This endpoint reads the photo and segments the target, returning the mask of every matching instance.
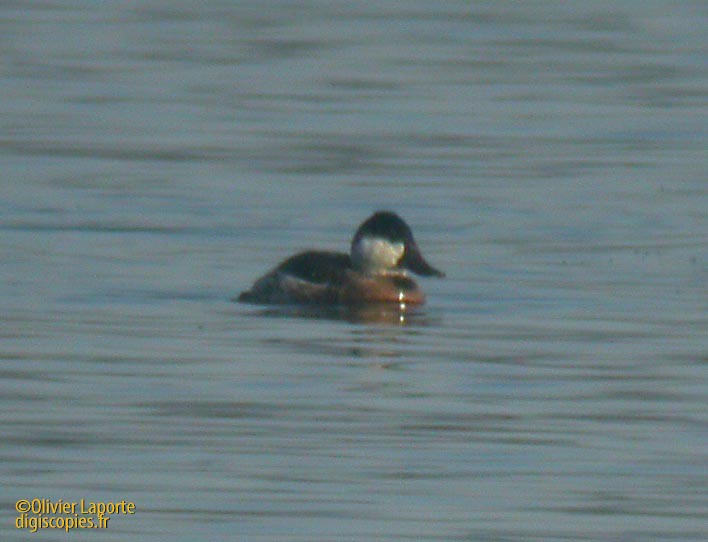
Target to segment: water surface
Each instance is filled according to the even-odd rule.
[[[360,540],[639,541],[706,540],[708,330],[707,11],[704,2],[523,2],[290,3],[149,1],[136,4],[73,2],[6,3],[0,8],[2,197],[0,207],[0,536],[4,540],[194,540],[305,541]],[[448,273],[445,280],[421,279],[429,304],[404,314],[262,308],[229,301],[281,258],[309,246],[344,251],[359,222],[381,207],[395,210],[408,220],[428,261]],[[14,502],[26,498],[136,502],[135,516],[113,516],[106,531],[18,531]]]

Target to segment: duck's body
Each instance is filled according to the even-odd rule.
[[[428,276],[445,276],[424,260],[413,238],[410,228],[397,214],[389,212],[378,212],[363,223],[357,231],[352,242],[351,254],[316,251],[303,252],[286,259],[274,269],[256,281],[250,290],[242,293],[238,299],[243,302],[269,304],[297,303],[304,304],[350,305],[385,302],[404,304],[423,304],[425,296],[414,280],[407,274],[406,269]]]

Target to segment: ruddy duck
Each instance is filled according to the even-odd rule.
[[[353,237],[350,254],[316,251],[302,252],[287,259],[255,282],[250,290],[241,293],[238,300],[242,302],[268,304],[298,303],[303,304],[340,304],[351,305],[384,302],[393,302],[401,304],[423,304],[426,296],[405,270],[409,270],[419,275],[443,277],[444,273],[436,269],[425,261],[413,237],[412,231],[403,219],[393,212],[381,211],[375,213],[360,226]]]

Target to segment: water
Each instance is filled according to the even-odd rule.
[[[75,540],[243,540],[274,541],[391,540],[604,541],[705,540],[707,515],[708,249],[708,61],[708,10],[704,2],[482,2],[332,3],[183,2],[7,2],[0,8],[2,197],[0,203],[0,539],[66,540],[66,532],[47,529],[33,535],[15,528],[18,499],[134,501],[135,515],[114,515],[102,532],[73,530]],[[234,304],[229,300],[280,259],[307,246],[345,250],[356,225],[378,208],[393,208],[409,221],[428,260],[448,274],[446,280],[422,280],[429,304],[406,315],[282,310]]]

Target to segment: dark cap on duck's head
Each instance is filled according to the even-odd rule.
[[[422,276],[432,276],[443,277],[444,273],[436,269],[425,261],[415,241],[411,230],[407,223],[397,214],[389,211],[378,211],[366,220],[357,230],[352,241],[351,249],[353,261],[364,267],[384,268],[389,267],[402,267]],[[393,255],[398,257],[388,265],[385,260]],[[386,247],[382,250],[379,245],[382,241]]]

